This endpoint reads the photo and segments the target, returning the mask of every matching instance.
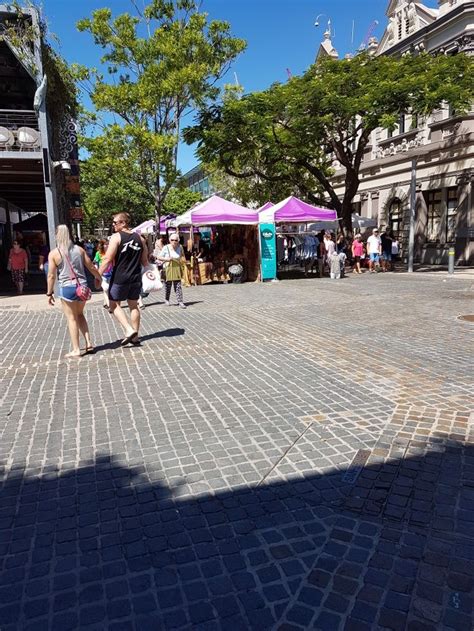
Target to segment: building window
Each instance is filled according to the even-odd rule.
[[[450,243],[455,241],[456,233],[456,220],[458,205],[458,200],[457,187],[447,188],[447,205],[446,228],[446,242]]]
[[[362,205],[360,201],[356,202],[353,202],[352,205],[352,212],[357,214],[360,215],[361,215]]]
[[[401,236],[402,230],[402,204],[399,198],[395,198],[391,203],[389,209],[389,214],[388,221],[391,232],[396,239],[399,240]]]
[[[439,241],[440,236],[439,232],[440,230],[441,216],[442,194],[442,190],[435,190],[426,192],[427,218],[426,239],[430,242],[434,242]]]
[[[400,134],[406,133],[405,132],[405,114],[402,113],[399,118],[398,127],[399,127],[398,132]]]

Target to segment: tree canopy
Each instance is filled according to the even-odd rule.
[[[114,213],[124,211],[129,212],[135,225],[154,216],[154,200],[147,187],[143,185],[142,175],[139,171],[139,163],[133,145],[126,145],[119,129],[115,138],[111,127],[106,135],[95,138],[91,140],[83,139],[83,145],[88,151],[88,157],[81,162],[81,193],[85,214],[85,220],[91,233],[95,226],[103,225],[108,226]]]
[[[198,154],[202,162],[211,169],[221,169],[236,180],[234,195],[242,193],[246,201],[261,203],[270,198],[280,199],[292,192],[311,202],[319,202],[324,195],[342,218],[345,230],[350,233],[352,203],[359,186],[359,174],[364,154],[369,145],[372,133],[377,127],[394,128],[402,112],[424,116],[448,100],[459,113],[470,108],[473,97],[473,60],[465,55],[448,56],[408,55],[398,58],[387,56],[372,57],[364,53],[352,59],[336,60],[327,57],[313,65],[301,76],[292,78],[286,84],[274,84],[266,90],[241,97],[230,95],[219,104],[201,108],[194,126],[186,129],[184,134],[188,143],[198,142]],[[339,199],[331,180],[336,159],[345,170],[345,190],[343,199]]]
[[[88,144],[91,152],[107,147],[113,161],[122,159],[127,169],[131,164],[135,186],[153,200],[155,215],[159,219],[167,194],[179,179],[177,156],[182,118],[195,107],[203,108],[218,97],[219,90],[215,83],[224,75],[233,59],[246,47],[244,41],[231,36],[229,24],[221,21],[209,21],[207,14],[200,11],[198,2],[194,0],[152,0],[142,8],[134,1],[130,1],[136,11],[113,17],[111,8],[96,9],[90,18],[78,22],[78,29],[91,34],[95,44],[103,50],[101,62],[107,69],[107,78],[95,69],[76,66],[76,77],[84,88],[88,90],[97,114],[88,123],[101,122],[101,127]]]

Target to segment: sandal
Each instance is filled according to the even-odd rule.
[[[95,352],[95,348],[94,346],[90,346],[85,348],[85,354],[94,354]]]
[[[121,342],[121,346],[125,346],[132,342],[132,339],[136,337],[137,337],[138,333],[139,332],[135,331],[133,333],[125,337]]]

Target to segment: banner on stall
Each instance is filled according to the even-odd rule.
[[[259,225],[261,260],[262,280],[270,280],[276,278],[277,268],[276,245],[275,224],[269,223],[261,223]]]

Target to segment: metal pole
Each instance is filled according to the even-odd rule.
[[[454,247],[450,247],[452,248],[449,248],[448,257],[448,272],[449,276],[454,274],[455,256],[455,251]]]
[[[408,254],[408,272],[413,273],[414,253],[415,232],[416,212],[416,188],[417,166],[417,159],[415,156],[412,160],[411,177],[410,202],[410,222],[409,231]]]

